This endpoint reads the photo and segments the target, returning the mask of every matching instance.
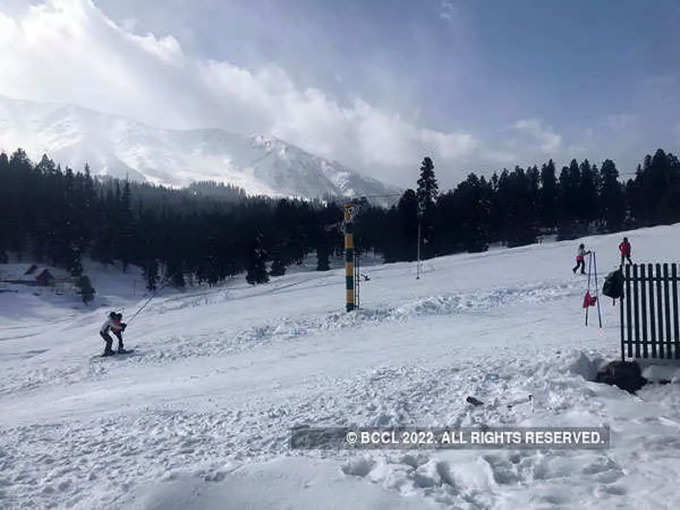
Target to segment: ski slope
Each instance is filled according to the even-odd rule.
[[[290,273],[263,286],[250,287],[240,279],[219,288],[160,294],[128,327],[126,345],[137,352],[125,358],[98,359],[103,346],[97,331],[111,305],[123,306],[128,317],[145,300],[114,284],[113,274],[99,276],[97,310],[45,296],[0,293],[0,508],[155,509],[348,509],[676,508],[680,488],[680,376],[667,385],[649,384],[636,395],[589,381],[601,363],[619,357],[618,311],[606,297],[602,302],[604,328],[584,327],[582,304],[586,281],[571,272],[578,240],[438,258],[424,263],[422,279],[415,280],[415,265],[403,263],[369,267],[371,280],[361,285],[362,310],[344,313],[344,271]],[[297,426],[471,426],[480,425],[611,426],[613,443],[609,450],[546,450],[290,451],[290,430]],[[675,261],[680,248],[680,225],[628,232],[635,261]],[[600,280],[617,265],[619,235],[585,238],[586,247],[597,251]],[[505,402],[534,395],[534,405],[505,406]],[[471,394],[487,405],[475,408],[464,401]]]

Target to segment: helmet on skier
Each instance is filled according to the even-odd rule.
[[[113,311],[109,313],[109,318],[112,319],[116,319],[117,317],[117,316],[116,312]]]
[[[628,238],[626,237],[624,237],[623,240],[623,242],[628,242]]]
[[[579,246],[579,248],[584,248],[585,247],[583,243],[582,242]]]

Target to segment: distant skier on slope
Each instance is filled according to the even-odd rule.
[[[126,324],[122,322],[122,313],[110,312],[109,316],[100,329],[100,334],[106,343],[105,350],[103,355],[107,356],[115,354],[112,349],[111,350],[113,339],[108,332],[111,331],[115,335],[118,340],[118,345],[117,349],[119,353],[125,352],[123,343],[122,332],[126,329]]]
[[[576,273],[580,266],[581,274],[585,274],[585,256],[591,253],[591,250],[586,251],[583,243],[581,243],[578,248],[577,252],[576,261],[576,266],[571,270]]]
[[[621,256],[621,266],[623,266],[626,259],[628,262],[628,264],[632,264],[631,255],[631,245],[627,237],[624,237],[622,242],[619,245],[619,249]]]

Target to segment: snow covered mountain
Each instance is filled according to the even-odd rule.
[[[336,162],[313,155],[280,139],[258,135],[249,136],[229,133],[219,129],[173,130],[155,128],[124,117],[104,114],[76,106],[15,100],[0,96],[0,150],[10,152],[21,146],[35,160],[45,153],[57,162],[79,171],[88,162],[94,174],[119,177],[176,187],[187,185],[194,181],[207,180],[229,183],[243,188],[250,194],[312,198],[328,195],[356,196],[381,195],[396,191],[378,181],[361,175]]]

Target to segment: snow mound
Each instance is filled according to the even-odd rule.
[[[572,360],[569,362],[568,369],[571,373],[582,376],[586,381],[595,381],[598,370],[603,367],[606,361],[599,353],[592,352],[586,353],[582,351],[574,351],[571,355]]]

